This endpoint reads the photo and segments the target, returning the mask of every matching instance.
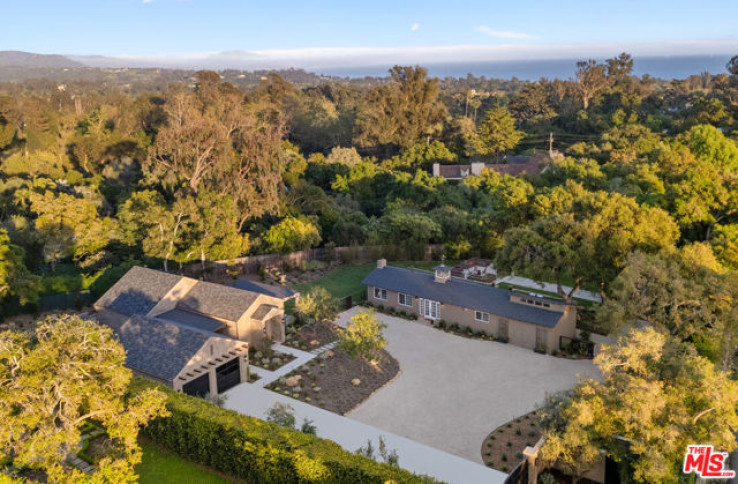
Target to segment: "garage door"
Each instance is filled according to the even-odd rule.
[[[217,390],[219,394],[231,388],[240,383],[240,373],[238,357],[237,357],[216,368],[217,384]]]
[[[183,385],[183,393],[194,396],[202,397],[210,392],[209,375],[205,374]]]

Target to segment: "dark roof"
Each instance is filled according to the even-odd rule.
[[[276,298],[283,299],[288,299],[294,297],[297,293],[292,289],[282,286],[270,285],[247,280],[240,280],[230,284],[231,287],[254,292]]]
[[[159,319],[165,320],[208,331],[214,332],[226,326],[224,322],[196,313],[179,309],[174,309],[155,316]]]
[[[515,176],[523,174],[533,175],[541,173],[545,168],[550,160],[547,155],[539,153],[531,156],[507,156],[505,159],[506,163],[496,164],[486,164],[485,168],[490,169],[501,175],[506,175]]]
[[[366,285],[404,293],[417,297],[429,299],[466,308],[487,312],[493,314],[550,328],[555,327],[562,316],[561,312],[553,311],[514,302],[510,301],[510,291],[485,285],[452,278],[444,283],[435,282],[433,274],[409,269],[388,266],[381,269],[374,269],[362,282]]]
[[[470,169],[471,165],[467,164],[463,165],[439,165],[439,176],[448,179],[461,179],[472,174]]]
[[[110,321],[106,323],[113,329],[126,351],[126,365],[133,369],[143,372],[166,381],[172,381],[211,337],[226,338],[216,334],[187,328],[170,322],[139,316],[134,316],[121,323]]]
[[[200,281],[178,302],[177,308],[213,316],[230,321],[238,321],[241,317],[252,305],[258,297],[257,293],[218,284]]]
[[[180,281],[181,276],[137,266],[134,266],[98,300],[97,304],[126,315],[140,314],[145,315]]]
[[[276,308],[275,306],[266,304],[261,304],[256,310],[253,314],[252,317],[253,319],[260,320],[264,319],[266,316],[271,310]]]

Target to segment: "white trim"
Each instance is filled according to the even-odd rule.
[[[480,311],[475,310],[475,320],[478,321],[485,323],[489,323],[490,321],[490,315],[488,312]],[[480,316],[482,317],[477,317]],[[485,318],[486,315],[486,320]]]
[[[398,292],[398,305],[406,307],[413,307],[414,300],[414,296],[404,293]],[[404,304],[401,300],[401,296],[405,297],[404,298],[405,302]],[[410,302],[409,304],[407,303],[408,299],[409,297]]]
[[[420,306],[420,311],[423,317],[433,320],[440,320],[440,303],[437,301],[426,299],[421,299]]]
[[[378,287],[374,287],[374,299],[385,301],[387,301],[387,290]]]

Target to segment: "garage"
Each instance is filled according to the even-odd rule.
[[[202,397],[210,392],[209,374],[204,374],[189,382],[184,384],[182,388],[183,393],[194,396]]]
[[[237,385],[241,382],[240,373],[239,358],[236,357],[216,368],[217,387],[217,391],[219,394]]]

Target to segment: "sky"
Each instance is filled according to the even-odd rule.
[[[208,57],[250,59],[255,62],[281,62],[299,67],[303,64],[324,65],[392,59],[399,62],[458,61],[603,57],[627,51],[635,55],[738,54],[738,0],[607,0],[507,1],[325,0],[310,1],[184,0],[4,0],[0,49],[71,55],[103,55],[165,62]]]

